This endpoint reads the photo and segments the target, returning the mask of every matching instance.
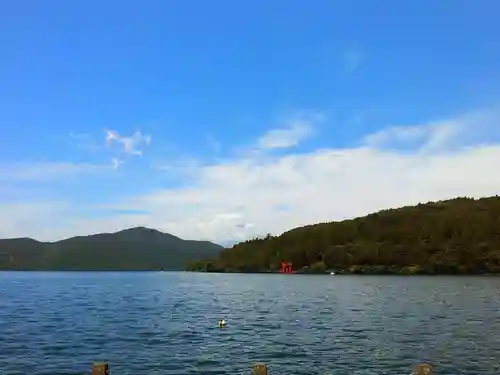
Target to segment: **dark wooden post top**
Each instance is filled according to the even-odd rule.
[[[430,364],[422,363],[418,364],[414,367],[412,375],[435,375],[432,367]],[[109,366],[107,362],[102,362],[98,363],[93,363],[91,375],[110,375],[109,370]],[[270,375],[266,364],[262,363],[258,363],[253,365],[251,375]]]
[[[268,370],[266,365],[262,363],[257,363],[259,364],[255,364],[252,368],[252,375],[269,375]]]
[[[110,375],[109,372],[109,366],[107,362],[102,362],[100,363],[94,363],[92,367],[92,370],[91,375]]]
[[[434,373],[431,365],[424,363],[415,365],[413,373],[415,375],[434,375]]]

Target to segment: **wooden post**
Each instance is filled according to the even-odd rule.
[[[103,362],[99,363],[93,363],[91,375],[110,375],[109,370],[109,366],[107,362]],[[415,366],[413,371],[413,375],[434,375],[434,373],[431,365],[423,363]],[[260,363],[256,363],[258,364],[253,365],[251,375],[270,375],[266,364]]]
[[[269,373],[266,365],[262,363],[257,363],[259,364],[255,364],[252,368],[252,375],[269,375]]]
[[[424,363],[415,365],[413,373],[415,375],[434,375],[434,373],[431,365]]]
[[[91,375],[110,375],[109,372],[109,366],[107,362],[102,362],[100,363],[94,363],[92,367],[92,370]]]

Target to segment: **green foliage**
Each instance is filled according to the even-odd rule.
[[[300,269],[298,273],[309,274],[323,274],[327,273],[327,268],[324,262],[320,261],[315,263],[310,266],[305,266]]]
[[[500,273],[500,196],[480,199],[460,198],[377,212],[361,218],[339,222],[324,223],[293,229],[277,237],[268,235],[264,238],[257,238],[237,244],[231,248],[223,250],[217,258],[212,260],[213,268],[238,272],[261,272],[278,270],[281,260],[291,261],[295,269],[305,273],[322,273],[329,269],[339,273],[370,274],[471,274]],[[198,267],[192,267],[193,271],[203,269]]]
[[[187,241],[171,235],[154,230],[140,227],[117,232],[72,238],[52,243],[45,243],[26,238],[0,240],[0,269],[5,270],[180,270],[195,259],[216,256],[223,248],[218,245],[204,241]]]

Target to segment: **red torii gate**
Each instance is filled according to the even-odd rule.
[[[282,261],[280,271],[280,273],[284,273],[288,274],[293,273],[293,267],[291,262],[288,262]]]

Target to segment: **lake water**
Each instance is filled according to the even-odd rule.
[[[93,361],[109,359],[111,375],[194,374],[249,374],[251,364],[262,361],[269,365],[271,375],[328,374],[408,374],[414,362],[428,361],[434,364],[437,375],[490,375],[500,373],[500,278],[488,277],[291,276],[287,275],[241,275],[174,273],[44,273],[0,272],[0,375],[53,375],[87,373]],[[227,318],[229,324],[221,330],[216,323],[221,316]]]

